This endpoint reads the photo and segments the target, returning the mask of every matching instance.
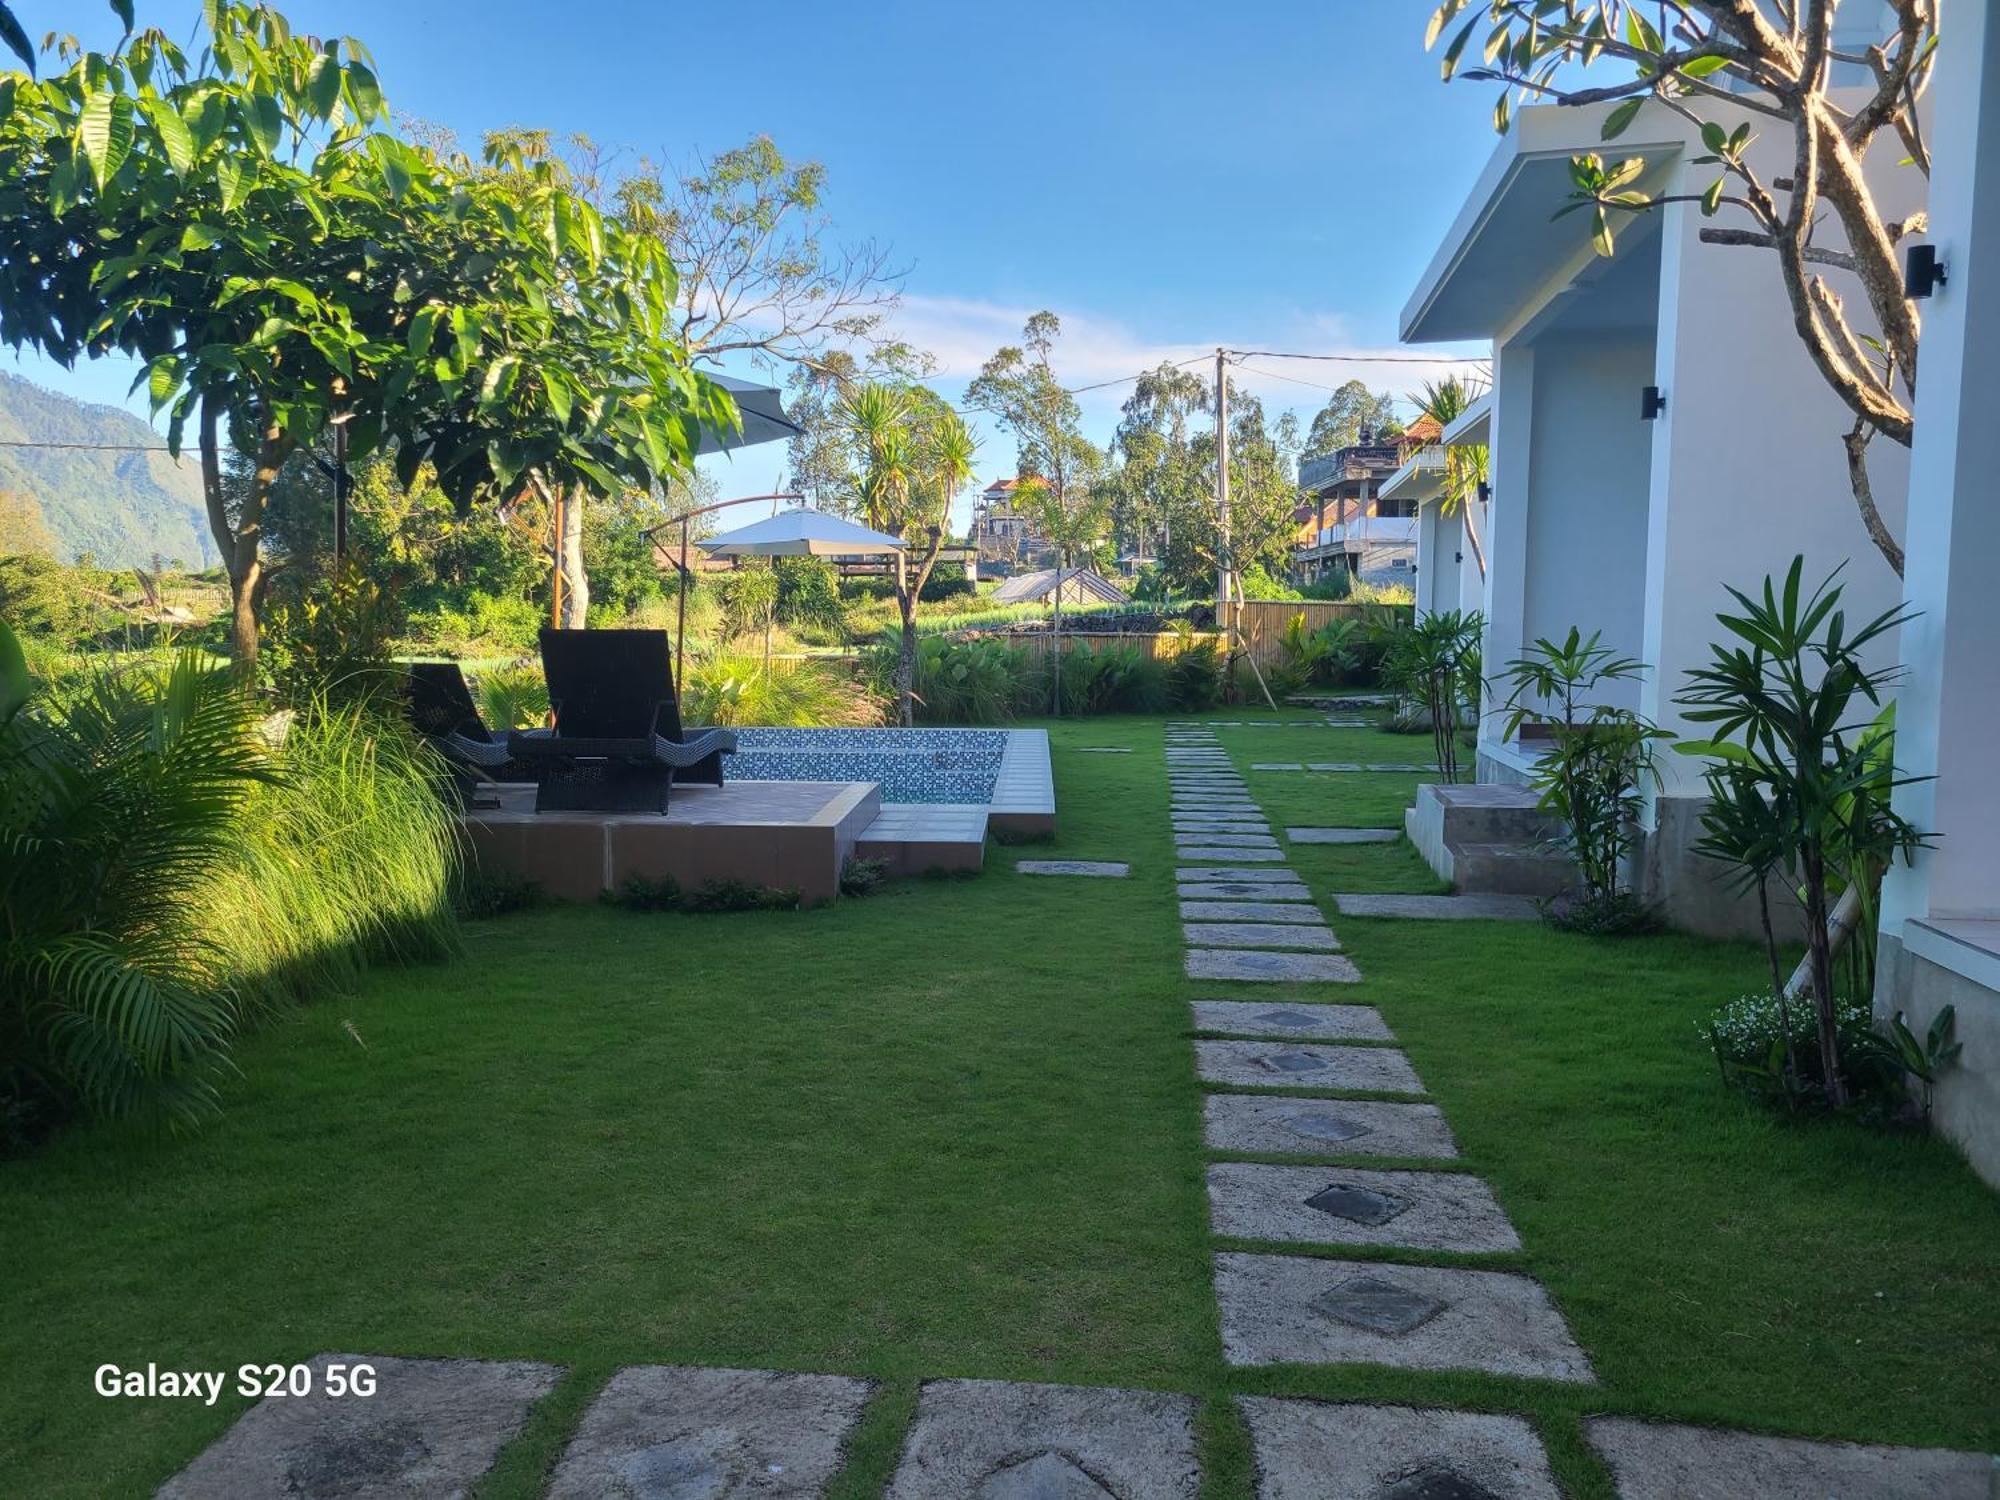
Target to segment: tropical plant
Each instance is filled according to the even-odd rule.
[[[1382,680],[1401,697],[1416,704],[1430,726],[1439,773],[1448,784],[1458,780],[1459,741],[1467,712],[1476,715],[1480,686],[1479,665],[1485,618],[1481,614],[1450,611],[1426,614],[1393,636],[1382,665]]]
[[[394,598],[358,566],[347,562],[295,600],[271,609],[266,622],[268,643],[258,660],[259,677],[281,703],[297,708],[322,701],[382,705],[401,691],[401,677],[391,661],[391,645],[401,623]]]
[[[1802,588],[1804,558],[1794,558],[1782,588],[1768,575],[1758,598],[1730,588],[1737,609],[1717,617],[1737,643],[1712,645],[1710,663],[1689,673],[1687,689],[1676,699],[1689,721],[1710,726],[1710,739],[1683,741],[1681,752],[1710,757],[1703,851],[1738,863],[1745,880],[1761,889],[1779,873],[1797,886],[1803,906],[1810,978],[1818,1022],[1819,1068],[1829,1103],[1838,1109],[1849,1101],[1835,1019],[1835,892],[1844,883],[1857,910],[1866,909],[1884,871],[1898,859],[1910,859],[1929,837],[1893,810],[1892,792],[1906,780],[1895,772],[1882,701],[1902,669],[1870,667],[1866,656],[1912,614],[1900,605],[1851,628],[1840,606],[1839,568],[1807,595]],[[1774,989],[1784,992],[1768,924]]]
[[[238,814],[262,784],[280,776],[246,695],[198,654],[182,653],[165,672],[94,670],[36,694],[15,636],[0,623],[0,1037],[0,1087],[11,1115],[36,1114],[44,1125],[74,1109],[112,1116],[155,1106],[175,1121],[190,1121],[207,1108],[241,1010],[225,931],[210,925],[203,896],[235,867]]]
[[[1167,684],[1169,707],[1177,713],[1201,712],[1214,708],[1222,701],[1226,687],[1224,658],[1216,638],[1211,635],[1197,635],[1186,622],[1176,622],[1173,627],[1174,647],[1167,660]]]
[[[882,723],[882,705],[869,687],[838,666],[815,661],[764,661],[758,655],[724,651],[698,651],[688,659],[681,701],[684,720],[690,724],[775,727],[868,726]]]
[[[1917,196],[1899,186],[1879,194],[1875,163],[1885,157],[1928,180],[1931,156],[1921,103],[1936,64],[1940,38],[1937,0],[1879,0],[1874,4],[1647,4],[1637,0],[1441,0],[1428,23],[1426,47],[1443,42],[1442,73],[1499,83],[1494,126],[1505,131],[1516,99],[1612,104],[1601,128],[1606,141],[1624,134],[1648,104],[1694,126],[1716,175],[1700,193],[1662,193],[1648,188],[1642,155],[1609,164],[1595,152],[1571,157],[1572,210],[1589,210],[1597,253],[1614,253],[1614,220],[1671,203],[1688,203],[1710,218],[1728,210],[1740,223],[1700,230],[1703,242],[1763,250],[1778,263],[1775,282],[1814,367],[1855,418],[1843,440],[1853,496],[1873,542],[1899,577],[1904,553],[1876,508],[1865,453],[1877,435],[1906,447],[1912,443],[1920,318],[1898,264],[1898,242],[1924,230],[1922,212],[1891,219],[1888,204]],[[1825,273],[1831,268],[1854,278],[1866,304],[1866,316],[1852,315]],[[1783,143],[1768,152],[1754,151],[1760,121]],[[1583,75],[1598,61],[1622,71],[1603,85]]]
[[[1900,1009],[1879,1033],[1871,1033],[1871,1043],[1878,1053],[1916,1084],[1916,1101],[1922,1115],[1928,1120],[1932,1110],[1938,1076],[1958,1061],[1964,1045],[1955,1038],[1956,1007],[1946,1004],[1934,1015],[1921,1040],[1913,1033]]]
[[[1670,736],[1633,711],[1594,700],[1608,684],[1639,678],[1646,668],[1603,645],[1599,631],[1586,638],[1573,626],[1560,643],[1543,636],[1500,673],[1511,689],[1504,705],[1508,737],[1531,725],[1548,746],[1529,779],[1543,809],[1561,820],[1560,843],[1576,862],[1580,889],[1577,900],[1551,910],[1559,924],[1583,926],[1593,931],[1636,930],[1652,924],[1632,893],[1620,887],[1622,863],[1639,838],[1637,819],[1646,783],[1654,774],[1654,744]]]
[[[539,663],[529,661],[497,665],[477,671],[474,685],[483,721],[496,732],[541,726],[547,724],[551,706],[546,681]]]

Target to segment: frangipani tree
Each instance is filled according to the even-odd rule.
[[[1876,508],[1866,462],[1867,447],[1878,435],[1908,447],[1912,440],[1920,321],[1897,264],[1897,244],[1927,227],[1922,213],[1891,221],[1878,204],[1863,166],[1879,136],[1909,169],[1928,177],[1930,157],[1918,114],[1939,40],[1937,0],[1874,0],[1883,22],[1875,31],[1851,27],[1860,4],[1821,0],[1443,0],[1430,19],[1426,46],[1443,43],[1442,74],[1498,82],[1495,127],[1505,130],[1516,100],[1614,104],[1602,129],[1606,141],[1621,135],[1649,100],[1696,125],[1715,176],[1700,194],[1667,198],[1641,187],[1642,158],[1608,163],[1594,152],[1572,158],[1575,207],[1591,211],[1596,248],[1612,253],[1618,218],[1676,200],[1696,203],[1703,214],[1739,220],[1701,231],[1705,241],[1770,251],[1796,329],[1817,371],[1854,417],[1844,441],[1853,493],[1871,540],[1900,577],[1904,553]],[[1750,150],[1761,129],[1791,143],[1777,171]],[[1831,272],[1864,300],[1865,316],[1850,314]],[[1590,86],[1586,72],[1622,66],[1630,75]],[[1835,78],[1842,67],[1861,80],[1851,87]]]

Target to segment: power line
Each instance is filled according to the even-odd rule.
[[[1427,356],[1388,354],[1318,354],[1260,350],[1232,350],[1224,351],[1235,359],[1255,357],[1345,363],[1397,363],[1455,365],[1482,364],[1490,362],[1486,356]]]
[[[171,453],[167,445],[145,445],[23,440],[0,440],[0,447],[85,451],[148,452]]]

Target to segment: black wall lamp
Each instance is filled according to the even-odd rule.
[[[1928,299],[1936,288],[1947,284],[1947,266],[1939,257],[1935,245],[1926,243],[1908,245],[1905,255],[1904,289],[1906,297],[1913,299]]]
[[[1479,481],[1477,488],[1477,495],[1481,503],[1490,502],[1492,495],[1492,488],[1489,482]]]
[[[1651,421],[1660,416],[1666,408],[1667,400],[1660,388],[1655,385],[1648,385],[1642,389],[1641,406],[1641,420]]]

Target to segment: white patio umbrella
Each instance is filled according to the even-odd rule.
[[[906,544],[898,537],[804,506],[695,542],[698,547],[712,555],[735,557],[839,557],[876,556],[903,552]],[[771,624],[767,617],[765,636],[765,664],[769,664]]]

